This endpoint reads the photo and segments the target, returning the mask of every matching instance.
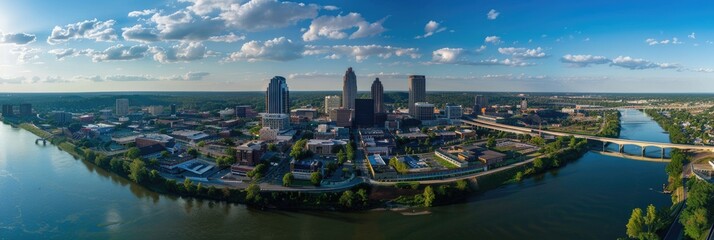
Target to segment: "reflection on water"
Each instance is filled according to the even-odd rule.
[[[645,206],[651,202],[660,207],[669,205],[669,197],[649,189],[659,189],[665,180],[664,164],[629,160],[590,153],[564,168],[472,197],[467,203],[433,208],[431,215],[405,216],[391,212],[376,211],[359,213],[268,211],[251,210],[239,205],[204,200],[188,199],[159,195],[87,163],[73,159],[70,155],[50,146],[34,145],[34,135],[0,124],[0,238],[14,239],[39,239],[50,238],[73,239],[152,239],[239,238],[304,239],[332,239],[334,235],[357,239],[432,239],[436,236],[446,239],[612,239],[624,235],[624,227],[632,208]],[[622,138],[667,142],[668,137],[655,123],[638,111],[627,111],[623,113]],[[640,150],[632,148],[634,154]]]

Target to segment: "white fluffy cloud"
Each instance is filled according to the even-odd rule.
[[[439,23],[435,21],[431,20],[425,25],[424,30],[425,34],[423,35],[416,36],[415,39],[425,38],[433,35],[436,33],[438,33],[446,30],[448,28],[444,27],[441,27]]]
[[[611,62],[611,60],[606,57],[602,56],[584,55],[575,55],[567,54],[560,58],[561,62],[570,64],[571,66],[578,67],[586,67],[592,64],[606,64]]]
[[[32,34],[22,33],[10,33],[4,34],[0,31],[0,44],[10,44],[23,45],[31,43],[35,41],[36,37],[36,36]]]
[[[22,64],[28,63],[39,58],[39,53],[41,52],[39,48],[31,48],[23,46],[12,48],[9,53],[17,55],[17,63]]]
[[[198,42],[191,42],[185,43],[185,42],[178,45],[165,49],[157,47],[153,47],[150,51],[154,54],[153,58],[157,61],[162,63],[179,62],[184,62],[202,59],[206,58],[208,52],[206,48],[202,43]]]
[[[499,44],[501,42],[501,38],[497,36],[487,36],[484,41],[485,41],[485,43]]]
[[[147,10],[137,11],[133,11],[129,13],[128,12],[128,17],[140,17],[154,14],[158,12],[157,9],[145,9]]]
[[[211,74],[207,72],[188,72],[185,74],[179,75],[163,76],[141,75],[110,75],[102,77],[98,75],[88,76],[80,75],[72,77],[72,80],[77,81],[106,82],[105,81],[129,82],[144,81],[200,81],[204,79]]]
[[[696,39],[696,34],[697,33],[693,32],[692,33],[688,35],[688,38],[692,39]]]
[[[244,35],[239,36],[231,32],[231,33],[225,35],[217,36],[210,37],[208,40],[210,41],[217,42],[222,42],[231,43],[246,39]]]
[[[308,5],[302,3],[288,2],[280,2],[276,0],[252,0],[244,4],[232,3],[228,9],[221,12],[220,17],[224,20],[229,27],[233,27],[250,31],[254,31],[284,27],[296,24],[299,20],[311,19],[317,17],[319,6],[310,4]]]
[[[209,39],[210,37],[220,35],[225,32],[225,23],[222,19],[196,16],[192,12],[185,10],[181,10],[168,15],[155,14],[151,17],[151,21],[156,24],[157,38],[164,40],[184,40],[197,41]],[[148,36],[152,32],[142,31]]]
[[[117,35],[113,27],[115,23],[115,20],[100,21],[96,19],[91,20],[87,20],[80,22],[66,25],[63,27],[55,26],[47,40],[48,43],[53,45],[65,42],[74,39],[91,39],[97,41],[113,41],[117,40]]]
[[[276,38],[264,42],[256,41],[250,41],[242,45],[241,49],[239,51],[231,53],[229,57],[224,60],[229,61],[236,61],[243,60],[251,62],[270,60],[268,61],[286,61],[298,59],[302,57],[302,53],[304,49],[304,46],[296,43],[284,37]]]
[[[629,57],[630,56],[619,56],[611,61],[611,65],[625,68],[633,70],[648,69],[658,68],[661,69],[676,69],[681,67],[677,64],[665,63],[656,63],[642,59]]]
[[[670,40],[671,39],[658,40],[651,38],[646,39],[645,42],[649,45],[651,46],[656,45],[664,45],[671,44],[675,45],[684,43],[680,41],[679,42],[678,38],[675,37]]]
[[[534,49],[520,48],[509,47],[507,48],[498,48],[499,53],[506,55],[511,55],[513,58],[522,59],[543,58],[547,56],[540,47]]]
[[[380,34],[386,30],[382,25],[384,19],[371,23],[367,22],[359,13],[350,13],[346,15],[330,16],[322,16],[317,18],[312,21],[308,30],[304,33],[302,37],[304,41],[312,41],[317,40],[323,37],[330,39],[343,39],[348,37],[352,39],[367,37]],[[350,34],[345,31],[350,30],[356,28],[358,29]]]
[[[87,55],[92,52],[94,51],[90,50],[80,50],[72,48],[68,48],[66,49],[53,49],[48,51],[48,53],[55,55],[56,59],[58,60],[62,60],[67,57],[74,57],[82,55]]]
[[[141,42],[147,43],[148,42],[154,42],[159,41],[158,31],[152,28],[146,28],[139,24],[126,28],[122,28],[122,36],[125,40]]]
[[[466,51],[465,49],[461,48],[442,48],[432,52],[432,60],[433,62],[442,63],[453,63],[457,62]]]
[[[326,58],[333,59],[338,59],[344,56],[352,58],[356,61],[360,62],[370,58],[370,57],[375,56],[383,59],[387,59],[393,56],[402,57],[408,57],[414,59],[418,58],[421,56],[416,48],[404,48],[388,46],[376,45],[347,45],[325,46],[314,46],[310,45],[305,48],[304,55],[326,55]]]
[[[117,44],[119,45],[112,46],[102,51],[88,51],[87,54],[91,56],[94,62],[113,61],[119,61],[134,60],[144,58],[147,54],[149,50],[149,47],[145,45],[127,46],[121,44]]]
[[[491,9],[487,14],[487,19],[490,20],[495,20],[500,14],[500,12],[498,12],[494,9]]]

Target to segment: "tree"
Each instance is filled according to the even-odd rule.
[[[197,145],[199,147],[204,147],[206,144],[206,142],[204,141],[199,141]]]
[[[344,151],[340,149],[336,156],[337,156],[337,158],[338,164],[342,165],[347,160],[347,156],[345,152]]]
[[[185,178],[183,185],[185,190],[186,190],[187,193],[191,193],[193,184],[191,180],[189,178]]]
[[[276,144],[274,143],[270,143],[269,145],[268,143],[267,150],[270,151],[278,151],[278,148]]]
[[[463,180],[460,180],[456,181],[456,189],[460,191],[466,191],[468,188],[468,183],[467,181],[462,179]]]
[[[544,166],[544,163],[542,158],[536,158],[535,160],[534,158],[533,165],[537,172],[538,171],[542,170]]]
[[[489,137],[487,141],[486,146],[488,148],[492,148],[496,146],[496,144],[495,137]]]
[[[318,172],[312,172],[311,175],[310,179],[311,183],[315,186],[320,186],[320,184],[322,180],[322,175]]]
[[[292,173],[289,172],[284,175],[282,180],[283,184],[283,186],[289,187],[292,183],[294,179],[294,177]]]
[[[351,208],[353,205],[354,197],[355,199],[354,192],[350,190],[345,190],[339,199],[339,204],[347,208]]]
[[[653,233],[657,231],[661,226],[662,225],[661,220],[658,215],[657,211],[654,205],[650,204],[647,208],[646,216],[644,218],[644,222],[647,227],[647,232],[649,233]]]
[[[190,155],[194,157],[197,157],[199,153],[198,152],[195,148],[191,148],[186,152]]]
[[[260,194],[260,187],[256,184],[252,183],[254,184],[250,184],[246,189],[246,201],[250,203],[259,203],[262,199],[261,195]]]
[[[357,192],[357,198],[362,204],[362,206],[366,206],[368,202],[368,194],[366,190],[364,189],[359,189]]]
[[[644,226],[644,219],[642,215],[642,210],[639,208],[635,208],[632,212],[631,216],[626,226],[627,230],[626,232],[629,237],[634,238],[639,238],[640,234],[644,233],[643,232]]]
[[[134,159],[130,165],[130,171],[129,175],[130,179],[137,183],[139,183],[144,180],[147,173],[144,162],[139,159]]]
[[[229,147],[227,148],[226,148],[224,152],[228,157],[233,157],[234,159],[237,153],[237,150],[235,148]]]
[[[424,206],[427,207],[431,207],[436,197],[436,196],[431,186],[426,186],[423,193],[424,202]]]
[[[75,132],[79,131],[82,127],[83,126],[79,123],[71,123],[68,127],[68,129],[69,131],[74,133]]]
[[[161,155],[162,158],[166,158],[170,157],[171,154],[167,151],[163,151],[162,150]]]
[[[307,140],[306,139],[302,139],[300,140],[299,140],[293,145],[290,154],[291,158],[292,157],[296,160],[301,160],[307,157],[308,157],[307,151],[305,149],[307,144]]]
[[[355,153],[354,144],[351,140],[347,145],[346,148],[347,159],[350,161],[353,161],[355,157]]]
[[[129,159],[134,159],[140,157],[140,149],[136,147],[130,147],[125,153],[125,157]]]
[[[203,189],[202,183],[199,182],[196,187],[196,194],[201,194],[201,193]]]

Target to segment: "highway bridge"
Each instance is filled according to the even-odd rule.
[[[603,150],[607,144],[617,144],[618,146],[619,152],[624,152],[624,145],[632,145],[639,146],[642,150],[642,156],[644,156],[646,147],[657,147],[663,150],[669,148],[673,149],[688,150],[705,151],[714,152],[714,146],[680,144],[668,143],[654,142],[635,140],[594,136],[559,132],[507,125],[484,120],[468,118],[463,118],[462,122],[467,125],[499,131],[520,134],[527,134],[533,136],[540,136],[544,135],[555,136],[573,136],[577,138],[582,138],[590,140],[603,142]]]

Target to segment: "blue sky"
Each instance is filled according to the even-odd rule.
[[[270,76],[286,76],[291,90],[341,90],[341,77],[348,66],[357,72],[359,90],[367,90],[373,79],[379,76],[387,90],[405,90],[407,75],[426,74],[428,91],[510,91],[519,92],[542,91],[571,92],[714,92],[714,36],[712,32],[714,5],[695,1],[545,1],[511,0],[461,1],[332,1],[286,2],[271,0],[175,0],[155,1],[121,0],[92,1],[84,0],[52,1],[25,0],[0,2],[0,92],[175,91],[255,91],[264,89]]]

